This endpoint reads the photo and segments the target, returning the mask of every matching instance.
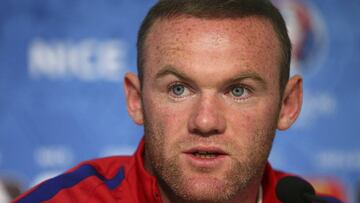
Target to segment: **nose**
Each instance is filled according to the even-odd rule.
[[[226,121],[224,116],[224,112],[221,107],[221,103],[217,97],[213,96],[209,96],[202,95],[198,100],[196,104],[194,104],[193,111],[189,120],[188,126],[190,133],[201,136],[206,137],[214,135],[218,135],[224,133],[226,128]]]

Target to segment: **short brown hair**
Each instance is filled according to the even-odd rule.
[[[271,23],[277,35],[281,45],[282,55],[280,66],[280,92],[282,93],[289,78],[291,54],[291,43],[288,34],[284,19],[277,8],[268,0],[161,0],[152,7],[144,19],[138,33],[137,48],[137,66],[138,74],[141,84],[143,79],[144,59],[144,45],[150,29],[157,19],[169,19],[183,15],[191,16],[204,19],[225,19],[229,18],[231,19],[242,18],[252,16],[259,16],[268,19]]]

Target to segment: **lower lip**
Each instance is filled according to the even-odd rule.
[[[217,167],[219,166],[226,160],[227,156],[228,155],[218,155],[214,157],[208,158],[202,158],[194,155],[190,153],[184,153],[184,154],[186,158],[190,163],[192,165],[196,167],[209,168]]]

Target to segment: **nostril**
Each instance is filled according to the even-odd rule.
[[[216,135],[221,134],[219,130],[217,129],[213,129],[206,131],[205,131],[201,129],[195,128],[191,131],[191,133],[199,136],[208,137],[214,135]]]

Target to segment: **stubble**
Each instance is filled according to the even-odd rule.
[[[209,174],[209,181],[213,184],[199,184],[194,177],[186,173],[181,167],[179,154],[184,146],[191,146],[198,142],[200,138],[194,134],[194,138],[179,140],[176,142],[176,146],[171,146],[172,156],[167,156],[165,138],[172,135],[165,135],[163,126],[159,123],[152,123],[145,118],[144,126],[145,132],[145,155],[148,160],[149,169],[157,179],[159,184],[160,188],[172,202],[225,202],[234,199],[240,194],[247,195],[243,193],[249,186],[255,182],[260,182],[272,144],[275,132],[275,127],[271,125],[271,129],[261,130],[257,130],[251,139],[251,146],[244,146],[240,149],[230,141],[226,142],[221,139],[221,135],[213,138],[205,138],[221,144],[234,155],[231,159],[228,169],[224,172],[223,177],[215,177],[206,169],[198,168],[197,173],[204,175]]]

